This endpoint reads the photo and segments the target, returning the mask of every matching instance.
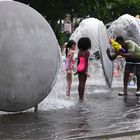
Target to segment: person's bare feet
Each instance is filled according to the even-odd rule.
[[[119,91],[118,96],[127,96],[127,93],[121,92],[120,93]]]
[[[135,95],[138,96],[140,96],[140,91],[136,91]]]

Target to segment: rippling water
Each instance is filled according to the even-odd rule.
[[[65,98],[65,75],[63,69],[60,70],[57,82],[55,86],[47,98],[43,102],[39,104],[39,111],[36,113],[34,113],[32,108],[24,112],[20,113],[9,113],[1,112],[0,119],[0,139],[24,139],[29,140],[33,139],[38,140],[74,140],[91,136],[103,135],[104,134],[121,132],[140,129],[140,102],[139,98],[133,95],[135,89],[130,89],[129,91],[131,94],[127,97],[118,97],[117,92],[122,90],[122,79],[121,72],[113,82],[112,88],[110,89],[106,86],[100,62],[92,63],[91,67],[94,67],[94,71],[92,77],[88,79],[85,94],[86,101],[82,102],[78,102],[77,81],[77,77],[73,77],[73,84],[71,96],[73,98]]]

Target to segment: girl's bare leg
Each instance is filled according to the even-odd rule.
[[[80,74],[78,75],[79,81],[78,91],[79,95],[79,100],[84,100],[84,97],[85,85],[87,77],[85,74]]]
[[[72,73],[70,72],[68,73],[67,71],[66,79],[67,81],[66,94],[69,98],[70,95],[71,88],[72,82]]]

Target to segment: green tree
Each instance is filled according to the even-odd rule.
[[[29,4],[32,8],[36,9],[39,13],[43,15],[50,24],[52,27],[57,37],[59,38],[60,34],[61,24],[61,22],[65,17],[67,13],[71,14],[73,20],[74,17],[79,18],[93,17],[97,18],[101,20],[105,23],[107,23],[116,19],[120,16],[127,13],[132,15],[134,16],[138,14],[140,14],[139,12],[140,10],[140,0],[95,0],[15,0],[27,4]],[[58,21],[59,19],[60,23],[58,25]]]

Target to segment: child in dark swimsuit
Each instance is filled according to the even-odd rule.
[[[79,39],[78,44],[78,48],[79,50],[78,55],[77,70],[76,74],[78,74],[79,85],[78,86],[79,100],[84,100],[84,96],[85,86],[87,78],[87,77],[91,76],[88,73],[88,61],[90,53],[88,49],[92,48],[91,47],[91,43],[90,39],[86,37],[83,37]]]

